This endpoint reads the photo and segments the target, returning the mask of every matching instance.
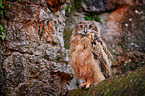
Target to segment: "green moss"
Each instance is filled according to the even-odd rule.
[[[93,20],[99,22],[101,22],[101,18],[96,15],[87,15],[83,18],[87,21],[89,21]]]
[[[6,33],[4,32],[4,28],[1,24],[0,27],[0,39],[1,37],[3,41],[6,37]]]
[[[66,3],[67,3],[67,5],[65,9],[67,12],[71,12],[72,6],[71,2],[72,4],[72,0],[68,0]]]
[[[10,5],[11,4],[4,4],[4,1],[2,0],[0,0],[0,18],[4,15],[3,12],[5,9],[7,5],[9,5],[8,7],[10,7]],[[0,24],[0,39],[1,37],[3,41],[6,37],[6,33],[4,32],[4,28],[2,24]]]

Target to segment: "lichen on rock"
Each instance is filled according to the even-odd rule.
[[[30,1],[21,0],[17,2],[8,2],[11,6],[11,8],[5,9],[5,17],[3,17],[1,21],[5,28],[6,38],[3,42],[1,47],[2,51],[3,60],[2,65],[3,71],[6,74],[0,74],[4,75],[5,81],[1,81],[5,82],[3,90],[5,95],[13,95],[17,96],[22,95],[29,95],[33,96],[40,95],[54,95],[52,96],[64,95],[66,94],[67,88],[69,83],[73,77],[71,73],[69,64],[68,63],[68,50],[64,48],[63,39],[63,30],[65,26],[64,21],[65,23],[65,16],[64,18],[65,12],[64,13],[65,4],[59,11],[60,14],[56,14],[50,11],[46,1],[42,0],[40,2],[34,1]]]

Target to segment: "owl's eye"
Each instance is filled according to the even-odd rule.
[[[89,25],[89,29],[92,29],[93,27],[93,25]]]
[[[82,23],[81,25],[80,23],[78,26],[79,29],[82,29],[83,27]]]

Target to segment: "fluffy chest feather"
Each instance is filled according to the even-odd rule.
[[[77,52],[83,52],[85,50],[90,50],[91,52],[91,42],[89,38],[85,36],[76,36],[71,38],[71,43],[70,41],[71,44],[71,48],[70,46],[71,52],[79,51]]]
[[[76,36],[71,38],[71,41],[70,54],[71,52],[70,57],[72,64],[86,65],[86,61],[89,61],[93,59],[94,58],[92,53],[91,50],[91,42],[89,38],[85,36]]]

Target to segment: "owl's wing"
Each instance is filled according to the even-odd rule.
[[[109,59],[109,55],[112,56],[111,54],[107,49],[106,45],[105,44],[97,34],[93,34],[92,36],[91,34],[91,39],[92,45],[91,49],[93,54],[94,54],[94,58],[98,61],[101,68],[101,70],[106,78],[110,77],[111,73],[111,60]]]

